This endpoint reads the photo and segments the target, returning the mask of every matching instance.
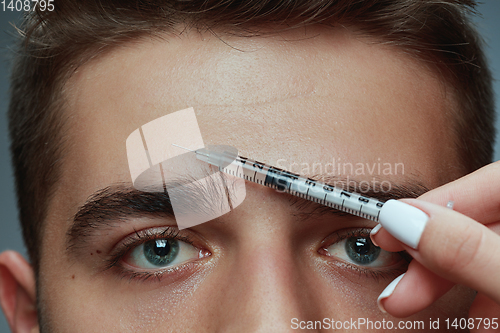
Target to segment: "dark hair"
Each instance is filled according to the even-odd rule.
[[[248,35],[254,34],[263,26],[281,29],[311,24],[349,25],[381,42],[390,44],[430,65],[454,91],[455,99],[460,109],[456,113],[456,123],[452,125],[456,134],[456,146],[464,172],[470,172],[491,162],[494,138],[494,107],[490,75],[481,46],[481,40],[468,19],[474,12],[475,1],[469,0],[302,0],[190,0],[109,0],[77,1],[61,0],[54,2],[55,10],[36,11],[28,14],[21,28],[24,32],[13,69],[11,83],[11,98],[9,111],[11,146],[23,235],[31,261],[37,274],[43,234],[43,222],[55,190],[64,160],[64,86],[66,81],[79,66],[120,44],[145,36],[158,36],[173,29],[179,23],[198,29]]]

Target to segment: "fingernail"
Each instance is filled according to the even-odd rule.
[[[421,236],[425,228],[428,218],[427,214],[415,207],[397,200],[392,199],[386,202],[385,202],[380,212],[379,219],[381,225],[394,237],[412,248],[417,249]]]
[[[371,241],[375,246],[379,246],[378,245],[373,238],[373,236],[375,236],[381,228],[383,226],[380,224],[378,224],[371,230],[370,235]]]
[[[387,313],[381,302],[384,299],[389,297],[394,291],[396,287],[402,278],[404,277],[405,273],[403,273],[391,282],[383,291],[379,296],[377,299],[377,304],[379,308],[383,313]]]

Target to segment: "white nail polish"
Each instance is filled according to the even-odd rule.
[[[397,200],[391,199],[385,203],[380,212],[379,219],[381,225],[394,237],[412,248],[417,249],[421,237],[429,217],[422,211],[417,208]]]
[[[381,224],[377,224],[371,231],[370,233],[370,237],[372,242],[375,246],[378,246],[378,244],[374,241],[373,236],[376,235],[381,228],[382,226]]]
[[[402,278],[404,277],[405,273],[403,273],[403,274],[399,276],[390,283],[383,291],[379,296],[377,299],[377,304],[379,308],[383,313],[387,312],[383,306],[381,302],[381,300],[382,300],[390,296],[394,291],[396,287]]]
[[[381,228],[383,226],[380,224],[378,224],[371,230],[370,235],[372,236],[376,235]]]

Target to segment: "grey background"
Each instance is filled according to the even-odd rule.
[[[6,115],[8,103],[8,87],[9,59],[11,54],[9,48],[13,40],[11,36],[15,31],[10,22],[18,22],[21,14],[14,12],[3,12],[0,7],[0,250],[13,249],[22,253],[26,254],[21,235],[20,228],[18,224],[12,171],[8,148],[8,136]],[[486,0],[478,8],[483,17],[476,20],[479,29],[488,44],[487,52],[495,79],[500,79],[500,0]],[[10,332],[4,316],[0,315],[0,332]],[[500,160],[500,137],[495,147],[495,160]],[[495,90],[498,104],[500,93],[500,82],[495,81]],[[496,129],[500,128],[500,119],[497,119]],[[497,115],[499,109],[497,105]]]
[[[13,249],[25,254],[25,251],[21,236],[20,228],[17,221],[18,215],[16,209],[16,202],[13,181],[13,177],[8,148],[8,135],[6,114],[8,105],[8,77],[9,67],[7,59],[7,49],[13,39],[6,34],[6,31],[13,32],[13,28],[8,22],[17,21],[20,16],[18,13],[3,12],[0,8],[0,251],[7,249]],[[0,316],[0,333],[4,333],[10,332],[7,322],[2,312]]]

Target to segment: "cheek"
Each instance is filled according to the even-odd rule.
[[[359,318],[365,318],[373,321],[390,320],[396,325],[398,320],[422,320],[428,328],[428,320],[440,318],[441,322],[447,318],[467,318],[469,309],[475,295],[474,290],[461,286],[456,286],[428,308],[410,317],[398,319],[388,314],[381,313],[376,301],[379,295],[396,276],[376,279],[371,277],[360,277],[358,272],[353,274],[346,271],[324,266],[318,269],[319,275],[310,274],[305,282],[310,286],[315,286],[308,291],[317,311],[314,315],[315,319],[331,318],[337,320],[347,320]],[[445,330],[442,324],[441,329]]]
[[[376,300],[378,296],[389,282],[392,278],[385,278],[375,279],[372,277],[366,276],[346,268],[343,269],[337,266],[323,265],[318,265],[318,275],[309,277],[308,284],[314,286],[313,293],[317,303],[322,305],[317,307],[321,310],[324,318],[329,318],[334,316],[336,320],[348,320],[352,318],[382,318],[383,315],[377,305]]]
[[[476,294],[474,290],[461,285],[455,285],[450,291],[443,296],[431,306],[421,313],[426,313],[426,318],[439,317],[444,319],[457,317],[458,318],[467,318],[471,306]]]
[[[85,278],[81,272],[74,271],[75,276],[46,279],[42,287],[41,300],[47,310],[45,321],[50,322],[54,332],[85,331],[96,332],[190,331],[212,330],[223,322],[244,321],[243,315],[238,319],[225,317],[235,308],[242,306],[252,300],[247,295],[241,299],[237,297],[244,295],[244,286],[239,286],[236,298],[228,297],[228,286],[240,283],[231,273],[218,271],[215,275],[207,271],[174,287],[166,286],[141,285],[137,283],[113,278],[103,279],[96,276]],[[342,320],[365,318],[373,321],[385,319],[396,323],[398,319],[380,312],[376,304],[376,299],[391,279],[373,279],[323,265],[319,268],[310,267],[294,271],[295,279],[301,287],[296,290],[290,289],[286,292],[302,299],[297,313],[290,314],[304,320],[320,320],[327,318]],[[426,323],[431,319],[441,318],[465,317],[474,295],[474,291],[461,287],[455,287],[431,307],[416,315],[401,320],[422,320]],[[261,305],[272,301],[271,297],[263,295]],[[255,317],[256,313],[246,313],[246,317]],[[286,308],[287,304],[275,304]],[[286,320],[280,317],[276,320]]]
[[[41,286],[40,298],[43,309],[43,322],[55,332],[72,332],[76,331],[80,332],[114,332],[185,331],[185,325],[201,325],[201,320],[210,320],[200,315],[205,312],[199,307],[205,295],[197,293],[197,289],[204,279],[208,271],[203,272],[186,280],[174,285],[163,285],[156,282],[135,282],[108,276],[103,278],[100,274],[90,275],[84,271],[77,268],[59,277],[46,275]]]

